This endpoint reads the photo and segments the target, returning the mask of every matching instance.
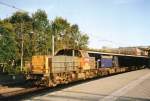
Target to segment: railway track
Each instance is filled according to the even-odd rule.
[[[62,84],[55,87],[50,88],[46,87],[31,87],[25,88],[18,90],[8,92],[2,93],[0,93],[0,101],[10,101],[11,98],[11,101],[15,101],[19,100],[18,101],[23,99],[30,98],[34,96],[39,96],[37,95],[45,94],[49,92],[53,92],[56,91],[70,87],[80,84],[94,80],[99,79],[100,78],[91,78],[92,79],[82,80],[78,81],[67,84]],[[99,77],[102,78],[104,77]],[[105,77],[107,76],[103,76]]]
[[[0,83],[0,87],[7,86],[7,87],[11,87],[23,85],[25,84],[25,81],[21,81],[23,82],[10,82],[4,83]]]
[[[43,90],[47,88],[44,87],[34,87],[30,88],[25,88],[18,90],[8,92],[2,93],[0,95],[0,101],[10,101],[11,98],[11,101],[15,101],[20,99],[24,97],[23,96],[33,93],[37,91]]]

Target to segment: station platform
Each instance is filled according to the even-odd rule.
[[[29,99],[25,99],[24,101],[150,101],[150,69],[144,69],[140,70],[129,72],[124,73],[112,76],[102,78],[94,80],[76,85],[69,87],[56,91],[50,92],[43,94],[35,96]]]

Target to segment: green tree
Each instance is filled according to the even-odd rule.
[[[56,17],[54,21],[53,21],[51,25],[52,27],[52,31],[55,36],[55,49],[58,50],[62,48],[77,48],[75,49],[79,48],[82,49],[87,47],[89,37],[85,34],[82,34],[79,30],[79,29],[78,25],[74,24],[75,25],[71,25],[67,20],[60,17]]]
[[[67,48],[68,46],[69,40],[68,42],[69,37],[68,39],[70,32],[69,34],[70,30],[70,24],[67,20],[60,17],[56,17],[54,21],[51,23],[52,29],[52,34],[54,34],[55,38],[55,50],[58,50],[62,48]]]
[[[81,34],[78,40],[78,45],[79,49],[87,49],[88,45],[87,47],[89,38],[87,34]]]
[[[0,61],[2,62],[11,63],[18,58],[18,53],[17,46],[15,40],[15,33],[14,35],[11,23],[0,21]]]
[[[29,13],[23,12],[18,12],[20,11],[16,12],[11,16],[7,19],[4,19],[7,21],[11,23],[12,23],[14,32],[15,34],[15,39],[17,43],[17,47],[19,50],[19,54],[21,57],[21,44],[23,40],[23,51],[24,55],[23,56],[25,60],[29,58],[33,55],[33,52],[32,45],[30,32],[33,30],[32,23],[32,18],[27,14]]]
[[[15,24],[13,23],[19,23],[28,22],[32,20],[30,16],[29,16],[27,12],[22,12],[18,11],[16,12],[8,19],[10,22],[11,23]]]
[[[51,27],[49,23],[49,21],[47,15],[45,11],[38,9],[40,10],[37,10],[33,15],[32,13],[33,24],[33,28],[35,29],[33,29],[36,35],[35,34],[36,43],[35,47],[36,49],[36,53],[39,54],[46,54],[50,53],[51,49]]]

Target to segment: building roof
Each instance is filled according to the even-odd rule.
[[[121,54],[112,53],[100,52],[90,51],[86,51],[89,53],[94,53],[99,54],[108,55],[121,56],[133,57],[137,57],[150,58],[150,57],[146,56],[135,55],[131,55]]]

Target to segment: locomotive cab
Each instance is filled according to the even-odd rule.
[[[78,63],[79,61],[78,68],[85,70],[92,69],[90,68],[95,68],[95,64],[94,64],[95,62],[95,58],[94,57],[90,57],[87,51],[81,50],[67,49],[63,49],[59,51],[56,53],[56,56],[71,56],[75,58],[78,58]]]

